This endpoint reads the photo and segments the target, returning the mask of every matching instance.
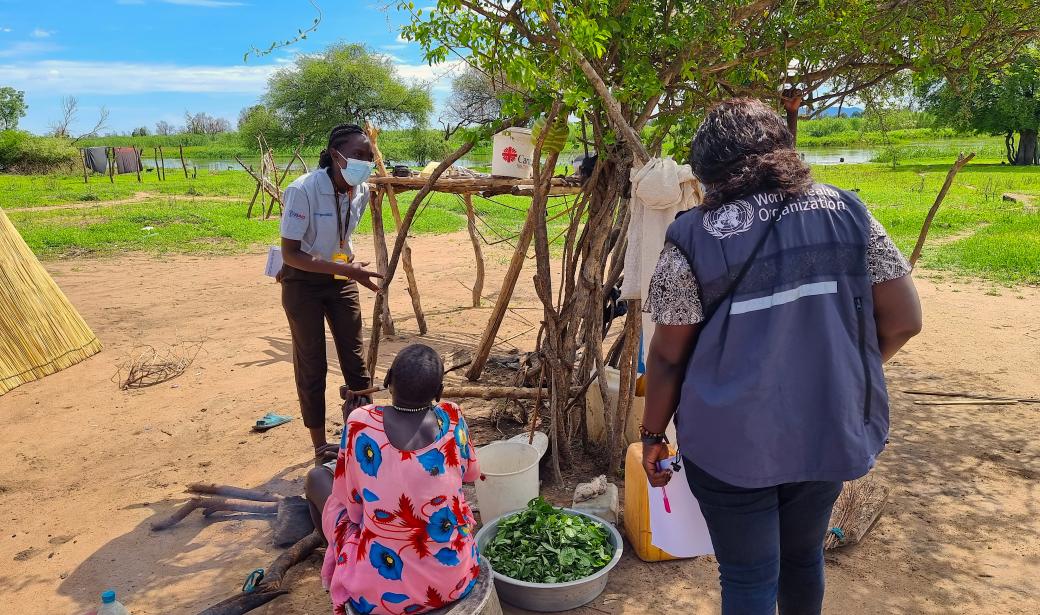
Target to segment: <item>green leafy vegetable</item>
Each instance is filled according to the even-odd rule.
[[[599,524],[585,517],[554,507],[539,496],[529,502],[527,508],[505,518],[499,522],[495,536],[484,552],[496,572],[517,580],[536,583],[559,583],[577,580],[590,576],[608,564],[613,556],[613,550],[608,541],[607,531]]]

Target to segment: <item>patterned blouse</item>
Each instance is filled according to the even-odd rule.
[[[331,596],[334,614],[344,615],[348,603],[357,614],[411,615],[442,608],[469,595],[480,572],[474,536],[475,518],[463,495],[462,483],[478,479],[479,470],[465,421],[457,405],[442,401],[434,410],[439,428],[438,436],[430,445],[414,451],[400,451],[389,442],[384,428],[382,407],[371,405],[352,411],[344,428],[331,493],[322,514],[323,532],[330,539],[322,571],[322,579]]]
[[[644,312],[650,313],[655,324],[674,325],[689,325],[704,321],[704,310],[697,281],[686,258],[678,248],[667,243],[662,251],[651,280]],[[881,224],[871,215],[871,230],[867,250],[868,266],[873,285],[902,277],[910,273],[911,268],[907,260],[894,244]]]

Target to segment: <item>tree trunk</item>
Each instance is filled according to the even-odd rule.
[[[1034,165],[1040,164],[1037,157],[1040,157],[1040,150],[1038,150],[1038,130],[1023,130],[1019,132],[1019,141],[1017,150],[1013,164],[1021,166]]]

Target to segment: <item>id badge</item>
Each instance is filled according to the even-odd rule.
[[[333,255],[332,260],[333,263],[342,264],[351,264],[353,258],[344,253],[340,252]],[[339,280],[345,280],[350,279],[345,276],[338,275],[334,275],[334,279]]]

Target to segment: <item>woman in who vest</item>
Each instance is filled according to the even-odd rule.
[[[371,174],[373,154],[371,143],[361,128],[355,125],[346,124],[335,127],[319,160],[319,168],[298,178],[287,187],[283,195],[284,209],[281,225],[281,249],[284,265],[278,277],[282,288],[282,301],[291,332],[295,378],[304,424],[309,429],[317,463],[335,462],[339,444],[327,442],[325,427],[325,397],[327,365],[325,334],[326,320],[333,337],[343,377],[350,390],[362,390],[370,387],[370,378],[363,359],[362,321],[357,282],[375,292],[379,290],[377,279],[383,276],[365,269],[367,263],[353,263],[352,235],[369,202],[370,192],[365,182]],[[366,405],[370,400],[360,398],[354,405]]]
[[[813,182],[809,167],[799,159],[785,122],[761,101],[734,98],[711,108],[692,142],[691,165],[706,189],[704,204],[678,217],[670,228],[653,278],[646,308],[657,324],[648,354],[646,403],[642,429],[644,466],[652,486],[663,486],[672,475],[657,462],[668,457],[664,431],[674,414],[685,473],[707,523],[719,565],[723,615],[820,614],[824,593],[823,544],[831,511],[843,482],[866,475],[885,446],[889,424],[887,394],[882,365],[922,328],[920,305],[907,262],[854,193]]]

